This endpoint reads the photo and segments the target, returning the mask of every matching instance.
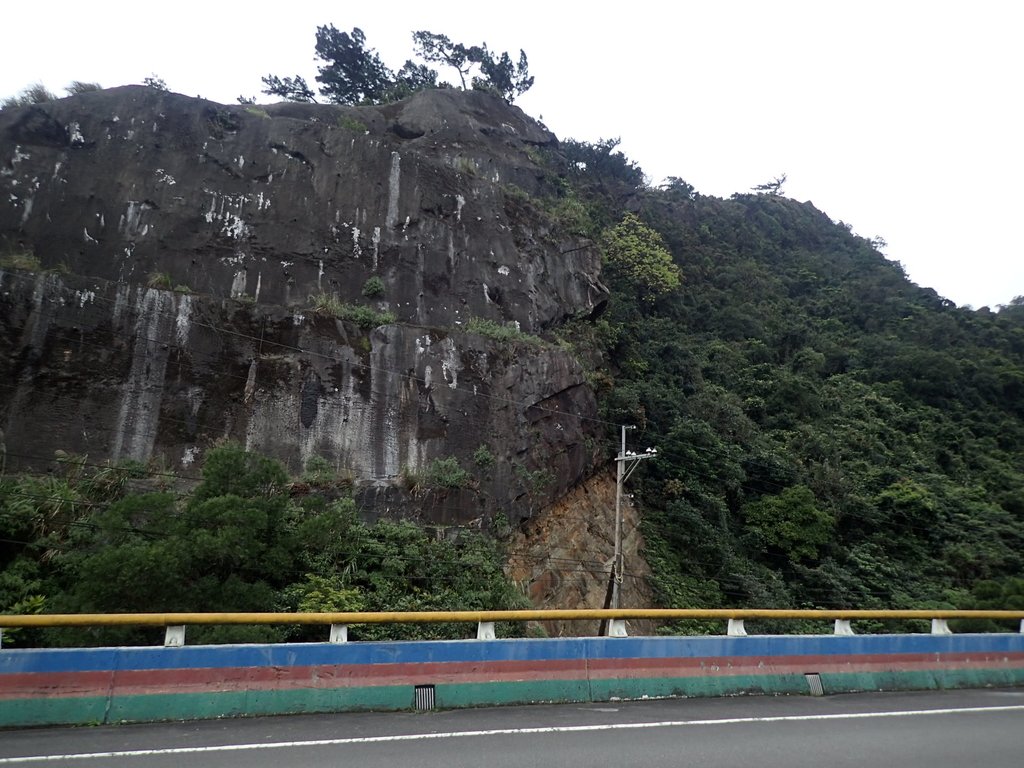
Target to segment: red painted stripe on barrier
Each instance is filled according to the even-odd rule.
[[[507,661],[499,662],[349,665],[320,665],[316,666],[151,670],[120,670],[113,673],[113,688],[120,694],[288,689],[302,689],[383,686],[387,685],[566,679],[586,679],[587,672],[585,659],[547,661]],[[96,673],[53,673],[0,675],[0,700],[44,696],[50,691],[59,691],[61,696],[106,695],[111,686],[111,672]]]
[[[398,685],[475,683],[542,680],[616,679],[745,675],[800,674],[807,672],[889,672],[949,669],[1004,669],[1024,666],[1024,653],[983,652],[938,654],[930,653],[850,656],[818,655],[775,657],[749,657],[576,659],[480,662],[450,662],[273,667],[130,670],[70,673],[25,673],[0,675],[0,699],[95,696],[106,695],[112,689],[121,695],[291,689],[320,689]]]
[[[109,671],[93,671],[76,673],[20,673],[0,675],[0,700],[33,697],[71,697],[105,695],[110,691],[113,673]]]
[[[844,662],[819,663],[806,660],[799,662],[749,664],[726,663],[722,664],[682,665],[677,667],[633,665],[627,668],[615,668],[593,669],[590,675],[591,679],[638,679],[664,677],[705,677],[795,674],[799,675],[811,672],[824,673],[841,673],[862,672],[871,673],[978,669],[999,670],[1024,668],[1024,663],[1001,662],[993,659],[982,659],[951,661],[931,658],[908,663],[904,662],[851,660]]]
[[[589,668],[594,671],[639,669],[658,670],[664,675],[686,669],[732,668],[747,671],[751,669],[777,670],[785,668],[810,670],[815,668],[840,667],[853,663],[890,666],[896,668],[904,665],[912,667],[927,662],[957,663],[966,661],[976,663],[1024,665],[1024,653],[970,652],[966,653],[949,653],[879,654],[848,656],[824,655],[744,657],[745,656],[659,658],[593,659],[589,660]]]
[[[401,685],[444,684],[545,680],[564,680],[587,679],[585,660],[560,660],[556,662],[529,661],[462,664],[450,663],[316,666],[284,668],[262,668],[230,670],[241,674],[230,674],[211,679],[208,670],[177,670],[163,671],[157,676],[145,673],[118,672],[114,687],[121,694],[263,690],[353,688]]]

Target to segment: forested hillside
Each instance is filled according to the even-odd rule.
[[[601,402],[607,420],[640,426],[639,443],[659,447],[659,456],[636,482],[644,511],[649,559],[664,606],[889,607],[1021,604],[1021,547],[1024,536],[1024,302],[1019,298],[1000,310],[962,308],[909,281],[898,264],[885,259],[871,243],[808,204],[771,193],[739,194],[726,201],[700,195],[679,178],[656,190],[643,185],[641,171],[607,142],[595,144],[566,144],[567,175],[597,231],[631,211],[660,235],[682,277],[679,288],[658,293],[633,272],[605,263],[613,300],[589,347],[603,352]]]
[[[221,106],[159,91],[125,87],[40,106],[15,106],[4,118],[12,154],[4,184],[41,177],[35,198],[5,202],[0,259],[5,474],[0,479],[0,612],[506,608],[525,604],[524,590],[502,573],[509,531],[613,463],[620,425],[635,425],[630,447],[659,449],[628,482],[641,513],[652,592],[664,607],[1024,607],[1024,298],[994,310],[961,308],[911,281],[869,241],[806,202],[787,199],[776,185],[727,199],[704,196],[678,177],[654,187],[613,142],[561,141],[494,93],[437,89],[382,105]],[[144,632],[6,635],[5,642],[137,642]],[[203,630],[190,640],[312,637],[276,630]],[[154,127],[109,137],[135,119],[105,119],[112,106]],[[198,165],[162,132],[208,158]]]

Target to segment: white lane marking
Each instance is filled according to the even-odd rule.
[[[7,765],[64,760],[80,760],[210,753],[254,750],[332,746],[456,738],[510,735],[525,735],[653,728],[706,726],[755,723],[770,723],[920,716],[952,714],[1023,711],[1024,705],[898,711],[757,717],[602,724],[427,733],[298,741],[223,745],[51,755],[0,758],[0,765]]]

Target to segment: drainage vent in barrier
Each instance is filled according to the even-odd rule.
[[[807,682],[812,696],[820,696],[824,695],[823,686],[819,673],[805,673],[805,678]]]
[[[415,686],[415,709],[418,711],[426,711],[434,709],[435,705],[435,685],[419,685]]]

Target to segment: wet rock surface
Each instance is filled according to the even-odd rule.
[[[45,469],[57,449],[86,454],[94,461],[130,459],[158,464],[174,474],[196,474],[205,449],[225,437],[280,459],[297,474],[311,457],[321,457],[356,486],[365,516],[403,515],[441,524],[485,526],[498,510],[516,523],[578,484],[592,465],[596,402],[579,366],[564,349],[538,341],[496,341],[463,330],[471,317],[515,325],[530,333],[600,310],[608,295],[598,278],[598,255],[587,243],[561,234],[536,208],[508,205],[508,190],[541,195],[545,176],[530,150],[555,144],[555,137],[519,111],[486,94],[439,90],[383,107],[352,108],[323,105],[227,106],[132,85],[0,113],[0,241],[6,254],[28,253],[35,269],[0,269],[0,419],[11,469]],[[396,322],[365,328],[311,310],[315,295],[393,315]],[[454,459],[463,472],[454,483],[439,482],[436,462]]]
[[[367,331],[332,317],[181,294],[142,286],[26,272],[0,271],[0,361],[5,372],[2,398],[8,469],[46,469],[58,449],[104,459],[153,462],[171,472],[196,475],[205,449],[218,440],[233,439],[284,462],[297,475],[313,456],[327,460],[340,478],[355,485],[367,516],[407,516],[437,523],[484,526],[497,509],[518,521],[575,484],[589,466],[593,426],[579,415],[594,414],[595,400],[577,364],[557,347],[499,342],[458,331],[390,324]],[[434,462],[454,459],[464,474],[450,486],[432,476]]]
[[[120,282],[144,282],[156,273],[197,293],[291,306],[306,306],[311,295],[325,293],[360,303],[366,279],[378,276],[385,288],[375,303],[395,313],[400,322],[450,327],[471,317],[518,323],[524,332],[546,327],[574,314],[591,312],[605,300],[594,249],[554,231],[545,219],[505,205],[509,188],[536,194],[544,173],[530,157],[535,149],[555,144],[555,137],[517,109],[488,94],[437,89],[392,105],[360,108],[299,103],[263,107],[222,105],[138,86],[126,86],[0,113],[0,237],[32,248],[44,266]]]

